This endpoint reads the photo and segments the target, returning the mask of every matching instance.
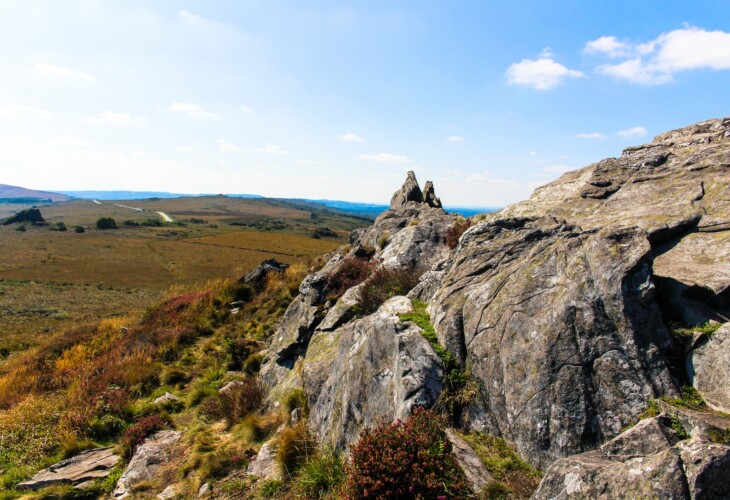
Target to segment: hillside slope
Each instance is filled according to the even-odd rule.
[[[46,201],[59,202],[72,200],[69,196],[64,194],[27,189],[22,187],[0,184],[0,200],[7,199],[14,199]]]

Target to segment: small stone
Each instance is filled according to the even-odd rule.
[[[209,496],[211,493],[211,485],[208,483],[204,483],[200,488],[198,492],[198,496],[199,498],[203,498]]]
[[[154,404],[157,405],[162,405],[173,402],[177,402],[181,399],[169,392],[166,392],[166,393],[159,397],[154,400]]]
[[[158,499],[165,500],[173,498],[177,495],[177,493],[174,487],[174,486],[171,485],[167,487],[160,493],[157,496]]]

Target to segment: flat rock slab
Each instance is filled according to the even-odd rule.
[[[164,430],[157,432],[146,439],[142,445],[138,447],[124,472],[117,483],[113,493],[113,498],[125,498],[131,495],[135,485],[143,481],[152,480],[159,466],[169,460],[171,448],[178,442],[182,435],[180,431]]]
[[[88,450],[55,464],[50,467],[39,472],[29,480],[19,484],[17,489],[39,489],[49,486],[61,484],[72,484],[76,485],[108,476],[112,468],[119,462],[120,457],[114,454],[112,447],[101,448]]]
[[[494,477],[491,475],[469,444],[463,439],[452,429],[446,429],[445,433],[448,440],[452,446],[452,452],[464,473],[472,489],[475,493],[479,493],[486,486],[490,483],[495,481]]]

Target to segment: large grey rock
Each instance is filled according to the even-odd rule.
[[[399,316],[413,309],[407,297],[395,297],[387,301],[375,314],[352,321],[332,332],[317,331],[313,337],[303,367],[303,385],[309,399],[309,428],[321,440],[343,448],[357,438],[362,429],[373,425],[382,417],[389,419],[406,419],[415,406],[431,406],[441,391],[442,370],[440,360],[417,326],[399,321]]]
[[[633,428],[610,441],[597,450],[557,460],[548,470],[532,498],[539,499],[586,498],[671,498],[678,499],[727,498],[730,493],[727,480],[730,475],[730,447],[711,443],[696,437],[682,442],[671,427],[671,420],[663,414],[657,417],[643,421]]]
[[[158,468],[169,460],[172,447],[180,440],[182,433],[178,431],[168,430],[163,430],[157,432],[149,437],[138,447],[124,472],[118,481],[112,495],[116,498],[125,498],[133,494],[134,486],[143,481],[149,481],[153,479]]]
[[[75,456],[57,463],[35,474],[32,478],[17,485],[17,489],[38,489],[59,484],[72,484],[77,485],[108,476],[112,468],[119,462],[120,457],[114,453],[112,447],[87,450]]]
[[[431,207],[436,208],[442,208],[441,200],[436,196],[433,184],[431,181],[427,181],[424,186],[422,199],[424,203]]]
[[[263,444],[254,460],[251,461],[247,470],[247,474],[263,480],[280,480],[282,477],[281,469],[276,460],[278,445],[277,437],[284,428],[282,425],[273,437]]]
[[[636,229],[585,231],[549,217],[533,220],[519,219],[477,224],[464,234],[440,288],[429,301],[429,311],[440,342],[462,362],[471,366],[472,374],[482,381],[480,396],[468,409],[466,426],[507,438],[524,458],[542,468],[561,457],[597,447],[602,439],[613,437],[642,413],[649,400],[659,395],[676,393],[660,350],[671,342],[655,300],[651,271],[651,249],[642,231]]]
[[[694,385],[702,395],[707,405],[716,410],[730,413],[730,323],[723,326],[707,339],[705,343],[691,352],[691,359]]]
[[[270,273],[282,274],[289,266],[288,264],[282,263],[273,258],[265,260],[255,268],[245,275],[240,281],[251,285],[258,291],[262,290],[266,284],[266,281]]]

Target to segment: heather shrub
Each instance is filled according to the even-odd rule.
[[[142,418],[133,425],[128,428],[125,433],[122,442],[123,453],[126,458],[130,458],[138,446],[142,444],[147,437],[168,426],[168,422],[163,418],[156,415]]]
[[[328,276],[328,282],[325,291],[329,300],[335,300],[344,294],[348,289],[361,283],[370,275],[377,263],[369,260],[349,256],[342,260],[336,270]]]
[[[365,430],[358,441],[350,450],[350,462],[347,466],[347,493],[354,498],[463,498],[469,496],[470,492],[467,480],[451,452],[451,447],[444,434],[445,421],[435,412],[423,409],[416,409],[408,421],[392,423],[385,422],[373,428]]]
[[[464,219],[460,218],[448,229],[444,239],[444,241],[450,249],[455,249],[458,245],[459,239],[468,228],[472,226],[473,223],[471,218]]]
[[[418,282],[418,275],[412,268],[400,269],[380,267],[369,276],[360,290],[360,295],[358,301],[358,312],[364,315],[370,314],[374,312],[388,299],[394,296],[401,295],[406,295]]]

